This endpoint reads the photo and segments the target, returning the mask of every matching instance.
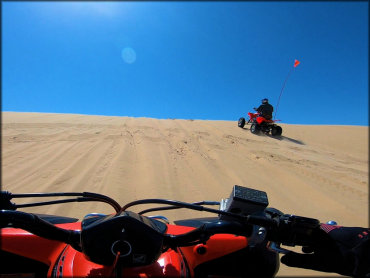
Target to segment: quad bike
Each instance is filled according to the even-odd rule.
[[[254,113],[248,112],[249,120],[246,122],[245,118],[241,117],[238,121],[238,127],[243,128],[244,128],[245,124],[251,124],[250,131],[254,134],[258,134],[261,132],[267,134],[271,133],[272,136],[281,136],[282,132],[282,128],[279,126],[275,124],[278,120],[269,120],[263,117],[258,113]]]
[[[205,201],[196,203],[190,203],[161,199],[148,199],[133,201],[122,207],[114,200],[106,196],[89,192],[77,193],[42,193],[14,194],[2,190],[0,197],[1,257],[0,277],[205,277],[214,275],[232,277],[274,277],[279,267],[278,252],[287,253],[280,245],[295,246],[305,246],[312,243],[312,231],[321,224],[315,219],[285,214],[276,209],[269,208],[267,194],[262,191],[235,185],[229,198],[216,202]],[[74,218],[22,212],[16,209],[27,207],[86,201],[106,202],[117,211],[110,215],[95,213],[88,214],[80,221]],[[171,224],[164,216],[143,216],[150,212],[182,208],[214,213],[216,217],[179,220]],[[10,200],[24,197],[53,197],[52,201],[21,204],[17,205]],[[161,206],[136,212],[127,209],[140,204],[161,204]],[[54,197],[70,197],[61,201]],[[218,209],[210,208],[209,205],[217,205]]]

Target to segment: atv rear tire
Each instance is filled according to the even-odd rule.
[[[261,127],[255,122],[253,123],[252,124],[250,128],[251,133],[255,134],[259,134],[261,130]]]
[[[238,122],[238,127],[243,128],[245,125],[245,118],[241,117]]]
[[[282,132],[282,128],[279,126],[274,126],[273,128],[272,126],[271,135],[275,137],[277,136],[281,136]]]

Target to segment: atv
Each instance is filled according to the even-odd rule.
[[[266,192],[238,185],[234,185],[229,198],[222,199],[221,202],[205,201],[191,203],[162,199],[150,199],[134,200],[121,207],[116,201],[105,195],[88,192],[23,193],[15,194],[5,191],[0,192],[0,225],[1,241],[0,256],[1,262],[0,277],[139,277],[244,277],[274,277],[279,268],[279,253],[285,254],[290,251],[279,245],[294,246],[311,246],[315,241],[314,234],[320,227],[320,220],[287,214],[268,206],[268,198]],[[113,214],[89,213],[82,220],[61,216],[27,213],[17,209],[75,202],[93,202],[109,203],[116,210]],[[215,216],[204,218],[180,219],[171,224],[165,216],[144,216],[149,212],[181,208],[209,212]],[[16,204],[11,199],[28,197],[40,198],[51,197],[52,201]],[[156,206],[137,212],[132,211],[132,207],[143,204],[152,204]],[[209,207],[216,205],[219,209]]]
[[[245,118],[241,117],[238,121],[238,127],[243,128],[244,128],[245,124],[251,124],[250,131],[254,134],[258,134],[262,132],[266,134],[270,134],[275,137],[281,136],[282,132],[282,128],[275,123],[279,120],[269,120],[261,116],[260,117],[260,113],[254,113],[248,112],[249,120],[246,122]]]

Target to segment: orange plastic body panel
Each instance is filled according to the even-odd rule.
[[[219,234],[211,237],[204,245],[200,244],[196,246],[184,247],[180,248],[184,255],[189,267],[192,276],[194,276],[194,268],[199,265],[206,262],[226,255],[237,251],[247,247],[248,243],[246,238],[244,237],[227,234]],[[198,252],[198,248],[201,248],[205,251],[201,252]]]
[[[58,241],[42,238],[32,234],[24,230],[16,228],[2,228],[1,231],[1,249],[9,252],[42,262],[43,263],[49,265],[56,261],[59,255],[62,251],[65,248],[66,244]],[[57,225],[61,227],[63,225]]]

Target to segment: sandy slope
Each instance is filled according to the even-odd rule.
[[[165,198],[191,202],[205,200],[217,200],[228,197],[234,184],[246,186],[266,191],[269,197],[270,205],[288,213],[317,218],[324,222],[333,219],[342,225],[353,226],[368,226],[368,127],[346,126],[313,126],[283,125],[283,137],[279,139],[251,134],[247,128],[238,129],[236,121],[164,120],[142,118],[2,112],[2,190],[8,190],[14,193],[31,192],[90,191],[109,195],[122,204],[141,198]],[[88,212],[111,213],[112,209],[105,204],[87,203],[34,208],[31,211],[81,217]],[[172,219],[209,216],[204,213],[180,210],[162,213]],[[317,272],[291,269],[282,266],[279,275],[317,275]]]

